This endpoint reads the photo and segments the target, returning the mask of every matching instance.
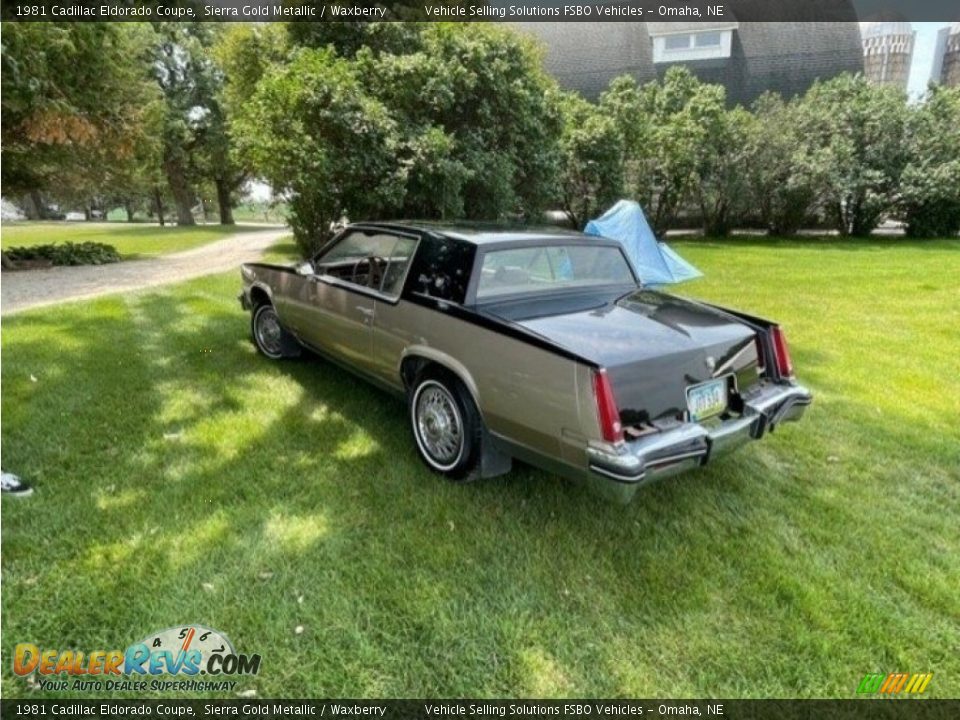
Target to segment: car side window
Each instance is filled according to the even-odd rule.
[[[409,237],[387,233],[377,230],[357,230],[347,234],[314,260],[314,268],[318,274],[324,275],[393,297],[399,296],[418,241]]]
[[[407,237],[397,237],[389,255],[383,256],[387,261],[387,265],[384,271],[380,288],[381,293],[397,298],[402,290],[403,284],[417,245],[417,241]]]
[[[353,263],[371,256],[382,257],[390,252],[397,239],[395,236],[377,232],[363,231],[355,231],[346,235],[338,242],[316,259],[315,264],[318,268],[326,268]]]

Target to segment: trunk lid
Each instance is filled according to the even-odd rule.
[[[755,331],[735,318],[718,310],[674,296],[649,290],[639,290],[618,298],[585,295],[577,300],[569,297],[550,301],[512,303],[490,308],[486,311],[515,323],[607,369],[624,426],[643,424],[666,418],[677,419],[687,411],[686,388],[715,378],[731,376],[728,388],[731,405],[735,410],[739,399],[736,390],[743,391],[758,381]]]

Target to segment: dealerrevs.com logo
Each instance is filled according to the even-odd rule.
[[[32,643],[17,643],[14,654],[14,673],[20,677],[36,674],[41,689],[50,690],[231,690],[236,683],[225,678],[234,676],[255,675],[259,672],[261,655],[238,654],[229,640],[219,631],[199,625],[186,625],[156,632],[122,650],[101,650],[85,651],[42,648]],[[178,677],[181,680],[158,680],[159,676]],[[205,680],[197,680],[196,676],[206,676]]]

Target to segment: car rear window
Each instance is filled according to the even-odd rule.
[[[484,255],[477,290],[477,301],[503,296],[553,291],[557,289],[626,284],[635,285],[636,281],[624,256],[619,248],[606,245],[539,245],[535,247],[526,247],[487,251]]]

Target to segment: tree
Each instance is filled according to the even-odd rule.
[[[704,233],[713,236],[726,236],[747,210],[749,203],[749,188],[747,162],[747,140],[755,130],[756,121],[748,111],[738,107],[725,112],[707,114],[705,143],[696,171],[696,191],[704,224]]]
[[[564,130],[561,141],[562,170],[560,183],[562,208],[576,228],[582,228],[590,218],[597,216],[619,198],[623,190],[623,139],[615,121],[598,108],[574,94],[568,94],[563,99]]]
[[[404,9],[399,3],[391,3],[387,8],[380,4],[359,2],[354,5],[378,5],[386,11],[388,20],[376,22],[357,21],[305,22],[295,22],[287,24],[287,34],[292,45],[317,49],[332,47],[341,56],[352,60],[362,48],[376,53],[403,54],[411,54],[421,49],[421,26],[415,23],[396,21]]]
[[[873,86],[861,75],[844,74],[828,81],[815,83],[803,98],[798,115],[798,128],[802,146],[798,157],[813,186],[819,188],[819,202],[841,235],[868,235],[895,203],[904,161],[903,145],[906,115],[906,99],[903,92],[889,86]]]
[[[256,91],[257,85],[269,67],[286,61],[290,51],[286,27],[278,23],[257,24],[239,23],[229,27],[218,36],[212,49],[221,80],[210,113],[205,121],[203,144],[205,151],[201,155],[205,172],[214,179],[222,224],[233,224],[232,209],[236,193],[251,176],[252,170],[234,149],[232,119],[242,112],[245,104]]]
[[[357,77],[354,65],[330,50],[300,49],[290,63],[270,68],[258,84],[256,91],[234,123],[240,157],[265,177],[274,187],[290,195],[291,224],[298,244],[305,255],[313,252],[330,238],[333,225],[343,217],[379,218],[402,203],[404,178],[397,162],[398,126],[382,103],[365,93]]]
[[[411,42],[375,48],[366,45],[373,33],[394,33],[387,24],[380,28],[351,28],[362,34],[347,45],[317,41],[327,28],[289,30],[291,38],[311,37],[310,46],[278,49],[271,64],[258,66],[249,47],[268,40],[253,31],[235,45],[225,66],[229,90],[236,76],[247,89],[254,82],[253,101],[238,104],[232,131],[240,161],[252,172],[268,179],[281,193],[289,193],[293,226],[304,251],[315,247],[329,235],[330,224],[345,215],[353,219],[397,215],[439,218],[461,217],[491,219],[534,216],[555,197],[561,124],[556,85],[541,71],[540,58],[531,42],[511,31],[487,25],[434,24],[406,25],[400,29]]]
[[[908,119],[905,145],[906,165],[902,175],[899,204],[907,224],[907,235],[914,237],[953,236],[960,230],[960,88],[949,88],[935,85],[930,87],[924,102],[911,110]]]
[[[136,163],[141,145],[149,140],[159,99],[146,69],[151,46],[150,29],[136,23],[12,23],[4,27],[2,59],[2,180],[5,194],[29,194],[33,212],[42,215],[45,205],[41,193],[54,193],[85,205],[113,175],[124,173],[129,163]]]
[[[750,130],[744,139],[744,163],[750,203],[757,209],[760,221],[774,235],[793,235],[805,223],[815,198],[815,192],[810,176],[804,172],[802,161],[802,145],[798,124],[798,101],[785,102],[779,94],[765,93],[756,100],[752,108],[754,121]]]
[[[402,212],[426,212],[428,217],[465,216],[469,218],[495,219],[506,216],[534,216],[547,205],[554,195],[559,159],[559,140],[562,124],[555,98],[557,85],[542,72],[539,54],[532,42],[509,30],[492,25],[436,24],[419,25],[418,51],[400,54],[362,49],[355,57],[365,87],[388,108],[402,132],[400,158],[408,178]]]
[[[724,112],[725,92],[722,86],[701,83],[690,71],[680,65],[669,69],[661,82],[653,81],[640,88],[630,77],[616,78],[600,99],[600,107],[617,122],[623,142],[624,156],[623,160],[627,188],[647,210],[652,226],[657,233],[664,233],[674,222],[678,212],[693,188],[697,170],[706,154],[714,151],[709,142],[709,129]]]
[[[232,209],[235,192],[247,178],[244,168],[236,165],[230,150],[229,121],[223,102],[224,75],[214,59],[213,49],[225,27],[217,23],[189,22],[162,22],[153,24],[158,36],[157,50],[153,65],[155,80],[163,92],[167,105],[162,164],[176,207],[178,223],[182,225],[194,224],[192,209],[199,199],[196,186],[208,179],[214,183],[221,224],[233,224]]]
[[[652,82],[640,87],[632,76],[625,75],[613,79],[600,99],[599,105],[603,114],[615,123],[620,138],[622,172],[625,192],[639,202],[649,212],[654,208],[658,159],[653,147],[656,121],[654,110],[658,85]]]

